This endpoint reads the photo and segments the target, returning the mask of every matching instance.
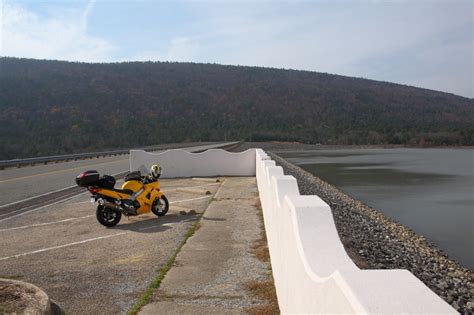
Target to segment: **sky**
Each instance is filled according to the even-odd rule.
[[[104,0],[76,1],[0,0],[0,55],[31,58],[91,62],[147,61],[174,61],[256,66],[315,71],[393,82],[442,91],[473,98],[474,46],[474,0],[416,0],[290,1],[248,0],[232,1],[218,0],[200,1]]]

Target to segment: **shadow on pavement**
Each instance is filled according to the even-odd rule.
[[[153,233],[162,232],[172,228],[172,227],[164,224],[177,223],[195,222],[199,216],[195,215],[176,215],[172,214],[159,218],[147,218],[137,221],[131,221],[128,224],[125,217],[117,226],[108,229],[115,230],[123,230],[136,232],[141,233]]]

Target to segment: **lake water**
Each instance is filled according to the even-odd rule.
[[[279,155],[341,189],[348,194],[383,213],[423,236],[462,265],[474,271],[474,149],[413,149],[401,148],[399,149],[354,149],[278,152]]]

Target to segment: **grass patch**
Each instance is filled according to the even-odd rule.
[[[200,221],[205,212],[205,210],[201,215],[200,213],[198,220],[191,225],[191,226],[186,232],[183,239],[175,251],[173,255],[169,258],[165,264],[160,270],[158,274],[152,281],[144,293],[140,297],[138,301],[127,311],[127,315],[136,315],[140,309],[148,303],[149,303],[154,291],[160,287],[162,281],[167,273],[171,268],[174,264],[177,256],[180,251],[190,237],[202,226]],[[206,210],[214,199],[215,198],[211,198],[207,205]]]
[[[261,207],[260,201],[258,200],[255,205],[257,209],[257,215],[259,219],[260,225],[260,238],[252,246],[252,254],[258,259],[263,262],[267,264],[268,267],[271,271],[270,258],[267,240],[264,225],[263,213]]]
[[[16,274],[18,275],[0,275],[0,278],[8,279],[13,280],[19,280],[23,278],[23,275]]]
[[[235,295],[231,296],[227,295],[226,296],[214,295],[199,294],[199,295],[177,294],[163,294],[159,296],[164,299],[176,299],[197,300],[203,299],[208,300],[239,300],[244,298],[243,296],[239,295]]]
[[[263,213],[259,198],[255,204],[255,206],[257,209],[257,215],[259,219],[260,227],[260,238],[253,244],[252,249],[252,254],[258,259],[263,262],[267,264],[267,268],[271,271],[271,265],[269,252],[267,239],[265,229]]]
[[[278,314],[280,313],[279,308],[277,303],[275,306],[268,304],[266,305],[259,305],[248,308],[246,310],[247,313],[253,315],[269,315]]]
[[[252,254],[258,259],[263,262],[269,263],[270,259],[267,242],[263,240],[260,240],[258,241],[252,245]]]
[[[266,303],[253,306],[245,309],[247,313],[255,315],[280,314],[276,292],[273,280],[270,258],[264,224],[263,213],[259,199],[255,205],[260,223],[260,238],[252,245],[252,254],[259,260],[266,264],[268,271],[268,279],[261,281],[253,280],[245,283],[244,286],[251,295],[256,297],[265,302]]]
[[[199,221],[195,223],[198,223],[196,224],[194,232],[198,231],[202,226],[201,222]]]
[[[245,310],[247,313],[256,315],[271,314],[280,314],[273,279],[269,279],[271,280],[261,281],[254,280],[246,283],[244,285],[251,295],[255,296],[262,300],[266,301],[267,303],[250,307]]]
[[[160,287],[162,281],[169,270],[170,270],[174,263],[178,254],[187,241],[195,232],[199,228],[200,224],[200,217],[199,220],[192,224],[185,234],[183,239],[174,253],[160,270],[158,274],[152,281],[144,293],[142,294],[137,303],[132,306],[127,313],[129,315],[133,315],[137,314],[139,310],[149,302],[155,290]]]

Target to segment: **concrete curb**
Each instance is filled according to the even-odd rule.
[[[17,280],[5,279],[0,278],[0,312],[12,313],[31,314],[54,315],[64,314],[64,312],[43,290],[32,284]]]

